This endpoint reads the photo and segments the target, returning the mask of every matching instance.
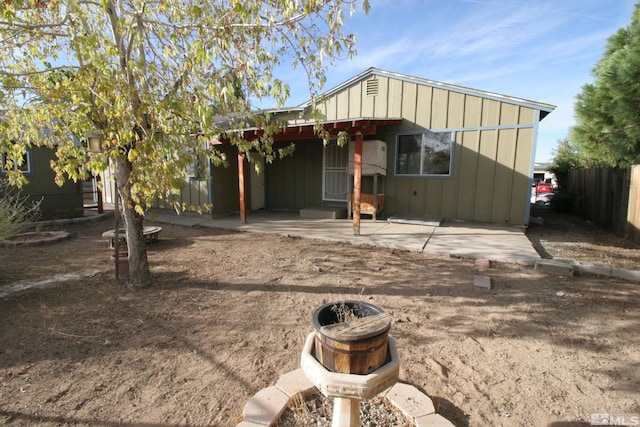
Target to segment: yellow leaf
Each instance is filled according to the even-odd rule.
[[[133,148],[129,150],[128,155],[128,160],[133,163],[138,157],[139,156],[139,152],[135,149],[134,150]]]

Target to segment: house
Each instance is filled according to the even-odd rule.
[[[542,181],[551,184],[553,188],[557,188],[558,184],[554,173],[550,169],[552,164],[548,163],[539,163],[535,162],[534,168],[533,181],[537,183]]]
[[[366,213],[388,217],[454,220],[516,225],[528,224],[531,186],[538,125],[555,107],[551,105],[371,68],[323,94],[319,106],[322,113],[322,127],[335,139],[326,146],[314,132],[314,119],[311,115],[311,101],[294,108],[276,110],[271,113],[288,120],[288,127],[275,138],[277,148],[295,144],[294,154],[265,165],[263,174],[256,174],[246,161],[249,156],[254,163],[262,161],[256,153],[238,153],[235,147],[223,144],[218,146],[230,159],[239,158],[227,168],[209,166],[207,177],[190,177],[179,199],[184,205],[212,202],[214,215],[240,211],[242,220],[246,218],[246,209],[297,210],[303,215],[315,209],[328,209],[339,215],[354,213],[354,225]],[[261,129],[246,129],[245,138],[260,137]],[[347,136],[351,143],[342,146],[336,143],[338,134]]]
[[[32,147],[28,149],[22,164],[20,167],[24,175],[28,179],[28,183],[22,187],[20,194],[28,196],[28,200],[35,201],[41,200],[40,209],[42,219],[70,218],[84,216],[84,206],[82,184],[69,181],[65,182],[60,188],[55,182],[55,173],[50,166],[50,162],[55,159],[55,150],[47,147]],[[4,154],[0,163],[0,177],[6,176],[6,157]]]

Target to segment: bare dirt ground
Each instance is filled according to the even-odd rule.
[[[0,286],[28,279],[36,280],[56,274],[102,268],[104,272],[83,280],[72,280],[43,289],[34,289],[0,299],[0,424],[16,426],[118,425],[141,426],[233,426],[240,420],[243,406],[256,391],[274,384],[280,375],[297,368],[304,339],[312,330],[310,318],[314,309],[323,303],[343,299],[363,299],[393,314],[392,335],[396,338],[401,362],[400,380],[413,385],[433,398],[437,411],[459,426],[589,426],[592,413],[640,414],[640,284],[599,277],[561,277],[539,274],[532,267],[497,263],[488,270],[478,272],[473,260],[431,256],[388,249],[373,249],[311,240],[164,225],[159,241],[148,248],[155,284],[149,289],[133,289],[114,280],[109,249],[100,234],[111,227],[108,221],[65,226],[72,239],[45,246],[0,249]],[[543,226],[532,226],[528,234],[540,251],[556,258],[624,262],[627,268],[640,268],[638,248],[574,218],[550,216]],[[492,290],[472,286],[475,273],[492,277]]]

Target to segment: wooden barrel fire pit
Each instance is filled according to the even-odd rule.
[[[355,301],[344,301],[325,304],[315,311],[313,317],[313,324],[315,329],[314,356],[324,367],[333,372],[366,375],[374,371],[387,362],[388,352],[388,333],[391,323],[391,315],[374,305],[365,302]]]

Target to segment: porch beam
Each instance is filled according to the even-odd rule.
[[[355,136],[358,132],[365,136],[371,136],[376,134],[378,126],[385,126],[394,125],[400,123],[402,119],[347,119],[343,121],[333,121],[322,124],[325,131],[329,132],[332,137],[336,137],[339,132],[344,132],[351,137]],[[272,136],[274,141],[285,141],[314,140],[319,138],[315,130],[315,124],[300,124],[286,127],[279,132]],[[244,131],[244,138],[248,140],[259,138],[264,134],[264,129],[248,129]],[[220,140],[212,142],[212,144],[231,143],[231,139],[224,136]]]

